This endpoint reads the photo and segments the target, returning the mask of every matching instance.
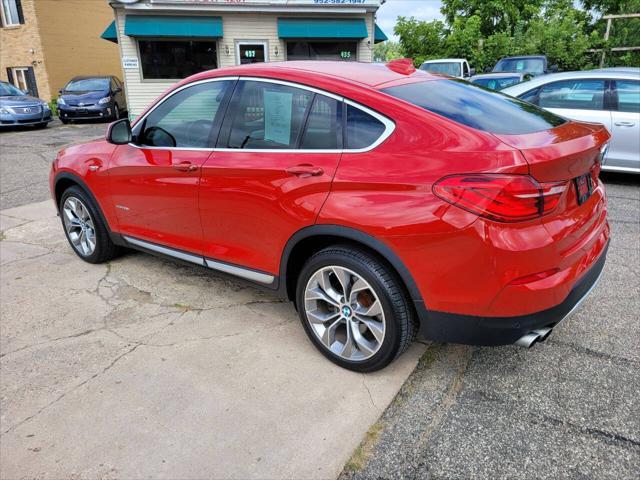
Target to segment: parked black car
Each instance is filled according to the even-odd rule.
[[[491,71],[494,72],[516,72],[529,73],[535,76],[551,73],[555,73],[559,70],[557,65],[548,66],[548,61],[546,56],[542,55],[536,55],[534,56],[522,56],[504,57],[498,61]]]
[[[44,128],[52,119],[51,110],[48,104],[42,100],[31,96],[13,85],[0,80],[0,127],[27,126],[35,126],[39,128]]]
[[[111,121],[118,119],[127,109],[122,82],[115,76],[83,76],[74,78],[59,92],[60,96],[57,101],[58,113],[60,119],[64,124],[73,120],[104,119]]]

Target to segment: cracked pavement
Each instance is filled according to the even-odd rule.
[[[425,346],[417,344],[388,370],[365,376],[341,369],[325,360],[307,340],[292,305],[257,289],[216,276],[204,269],[182,265],[133,251],[105,265],[90,265],[77,258],[68,245],[50,200],[1,211],[0,284],[2,295],[2,317],[0,343],[0,444],[0,478],[335,478],[369,426],[374,423],[415,366]],[[313,455],[300,445],[313,445]]]

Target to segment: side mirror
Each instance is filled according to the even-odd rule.
[[[120,93],[122,90],[122,88],[118,87],[114,89],[113,92],[115,94]]]
[[[20,91],[26,95],[29,95],[30,93],[28,89],[25,89]]]
[[[63,94],[63,89],[61,89],[57,92],[61,95]]]
[[[469,75],[469,76],[473,76],[476,75],[476,69],[474,68],[470,68]]]
[[[492,68],[491,67],[487,67],[484,69],[484,73],[490,73],[492,72]]]
[[[132,135],[131,126],[129,119],[121,119],[110,124],[108,128],[106,138],[108,142],[112,144],[119,145],[130,143],[132,139]]]
[[[549,70],[551,73],[555,73],[559,71],[559,68],[557,64],[553,64],[549,69]]]

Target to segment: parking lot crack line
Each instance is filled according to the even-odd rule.
[[[473,356],[474,350],[466,350],[466,361],[459,367],[452,380],[449,387],[440,403],[436,407],[431,422],[427,425],[414,445],[416,452],[421,452],[423,448],[429,441],[433,433],[441,426],[450,410],[456,403],[458,397],[463,385],[464,376],[470,366]]]
[[[77,333],[51,339],[27,345],[11,351],[0,354],[0,358],[13,354],[20,352],[27,349],[60,341],[85,336],[105,329],[101,328],[99,329],[91,329]]]
[[[376,410],[380,410],[378,406],[376,404],[374,400],[370,390],[366,382],[366,374],[362,374],[362,382],[363,386],[367,392],[372,405]]]
[[[640,447],[640,441],[626,437],[620,434],[605,431],[597,428],[577,425],[569,421],[563,420],[547,415],[530,412],[529,414],[534,424],[537,419],[541,419],[556,426],[562,426],[579,433],[586,434],[602,441],[602,440],[616,443],[635,448]]]
[[[9,433],[24,424],[32,420],[76,390],[90,382],[90,381],[103,375],[117,364],[122,359],[133,352],[143,344],[137,343],[115,358],[105,367],[101,371],[97,372],[88,378],[58,396],[58,397],[41,408],[35,413],[27,417],[10,427],[1,434],[0,435],[5,435]]]
[[[553,338],[548,338],[546,343],[569,347],[575,351],[595,357],[634,366],[640,365],[640,362],[635,360],[602,352],[586,347],[569,342],[567,342]]]

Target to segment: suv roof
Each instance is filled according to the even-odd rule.
[[[281,62],[258,63],[221,68],[200,73],[190,79],[190,80],[209,78],[227,75],[249,75],[253,74],[266,76],[274,71],[304,71],[343,79],[373,88],[396,81],[411,79],[423,81],[428,80],[441,79],[445,77],[416,69],[406,74],[395,71],[385,64],[379,63],[326,61],[288,61]]]

